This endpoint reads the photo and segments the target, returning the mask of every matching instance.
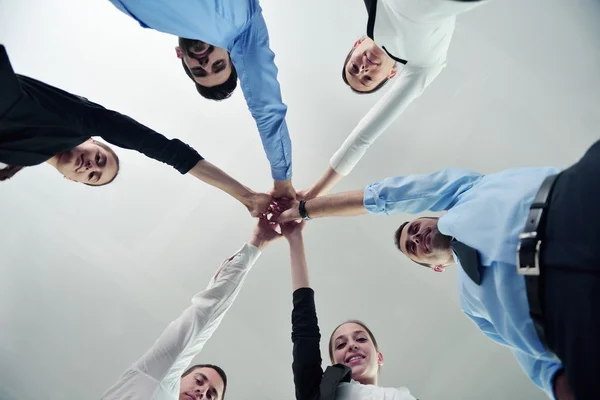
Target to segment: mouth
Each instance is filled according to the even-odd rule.
[[[365,356],[361,354],[353,354],[349,356],[348,356],[345,361],[345,364],[354,365],[358,364],[359,363],[364,359],[365,359]]]
[[[191,395],[186,393],[186,396],[191,400],[196,400],[196,399],[195,397]]]
[[[204,49],[201,51],[191,50],[195,57],[202,57],[208,54],[208,53],[210,49],[210,45],[204,45]]]
[[[422,246],[423,244],[423,251],[424,253],[428,253],[430,252],[431,238],[432,232],[431,228],[427,228],[427,229],[423,237]]]

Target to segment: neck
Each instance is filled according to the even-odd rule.
[[[49,164],[56,168],[57,168],[58,160],[60,154],[58,154],[45,161]]]
[[[374,376],[376,377],[366,377],[358,379],[354,379],[358,382],[364,385],[377,385],[378,383],[378,376]]]

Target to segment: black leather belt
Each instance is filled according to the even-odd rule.
[[[540,290],[541,286],[540,277],[540,251],[543,238],[542,238],[546,213],[545,212],[549,204],[549,198],[558,174],[546,177],[540,187],[530,208],[523,232],[519,236],[519,244],[517,250],[517,273],[524,275],[531,318],[534,322],[538,335],[544,344],[546,344],[545,339],[541,295]]]

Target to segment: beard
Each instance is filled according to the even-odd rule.
[[[452,237],[443,234],[436,228],[432,231],[431,249],[432,251],[437,250],[446,250],[450,248],[450,244]]]
[[[210,47],[210,48],[214,49],[214,47],[210,45],[205,42],[198,40],[191,39],[179,38],[179,46],[188,57],[195,58],[195,56],[192,51],[200,53]],[[209,50],[208,55],[213,50]]]

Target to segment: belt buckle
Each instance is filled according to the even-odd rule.
[[[517,271],[519,275],[534,276],[540,276],[539,257],[541,245],[541,240],[538,241],[537,232],[524,232],[519,235],[519,243],[517,249]],[[529,254],[524,255],[525,250],[529,252]],[[525,260],[524,258],[529,258],[529,260]]]

